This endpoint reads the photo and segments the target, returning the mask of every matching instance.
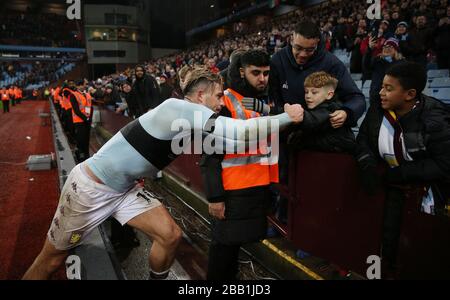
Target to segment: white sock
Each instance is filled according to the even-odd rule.
[[[150,269],[150,278],[155,279],[163,279],[167,278],[170,271],[170,269],[162,272],[156,272]]]

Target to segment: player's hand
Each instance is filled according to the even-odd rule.
[[[209,214],[213,217],[219,220],[224,220],[225,218],[225,203],[223,202],[219,203],[210,203],[209,206]]]
[[[284,107],[285,112],[288,114],[291,119],[293,123],[299,123],[303,122],[304,114],[304,110],[302,106],[298,104],[293,105],[287,104]]]

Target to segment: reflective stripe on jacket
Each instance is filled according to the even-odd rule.
[[[224,190],[237,190],[268,185],[272,183],[279,183],[278,157],[275,158],[271,157],[270,147],[266,145],[261,147],[261,143],[257,154],[229,154],[225,155],[222,165],[222,178]],[[231,113],[233,118],[245,120],[261,116],[259,114],[245,109],[241,103],[244,96],[231,89],[225,90],[224,102],[226,107]]]

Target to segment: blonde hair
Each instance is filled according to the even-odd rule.
[[[223,80],[220,74],[216,74],[212,72],[204,66],[200,67],[194,67],[191,72],[188,72],[184,82],[183,95],[187,95],[191,94],[198,89],[200,85],[208,85],[208,89],[210,89],[215,85],[213,84],[218,84],[223,85]]]
[[[329,87],[336,91],[339,81],[336,78],[329,74],[325,72],[321,71],[322,72],[316,72],[310,75],[305,79],[305,83],[304,84],[305,88],[309,87],[320,88]]]
[[[178,75],[181,81],[184,81],[189,73],[191,72],[193,68],[191,66],[187,65],[183,67],[179,70]]]

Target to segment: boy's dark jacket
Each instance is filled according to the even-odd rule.
[[[353,154],[356,147],[355,137],[350,127],[344,126],[338,129],[332,128],[329,115],[338,110],[342,109],[343,105],[334,99],[323,103],[311,110],[305,110],[304,120],[300,125],[296,126],[296,130],[289,137],[288,142],[289,146],[293,147],[297,150],[307,150],[338,153],[340,152]]]
[[[407,114],[399,118],[403,132],[406,148],[413,161],[402,162],[399,167],[392,169],[388,169],[386,178],[388,183],[397,184],[432,184],[441,183],[449,180],[450,176],[450,107],[436,99],[422,95],[418,107]],[[357,140],[358,145],[357,158],[360,168],[363,170],[374,166],[383,161],[379,153],[379,134],[385,111],[380,107],[371,107],[361,127]]]
[[[404,183],[419,182],[430,182],[448,177],[450,172],[450,111],[447,105],[433,98],[422,95],[421,102],[418,107],[399,119],[399,121],[402,127],[407,151],[414,161],[404,163],[399,168],[399,181]],[[362,164],[363,162],[375,164],[383,159],[379,156],[378,138],[384,115],[383,108],[371,107],[362,125],[357,139],[358,145],[358,159]]]

